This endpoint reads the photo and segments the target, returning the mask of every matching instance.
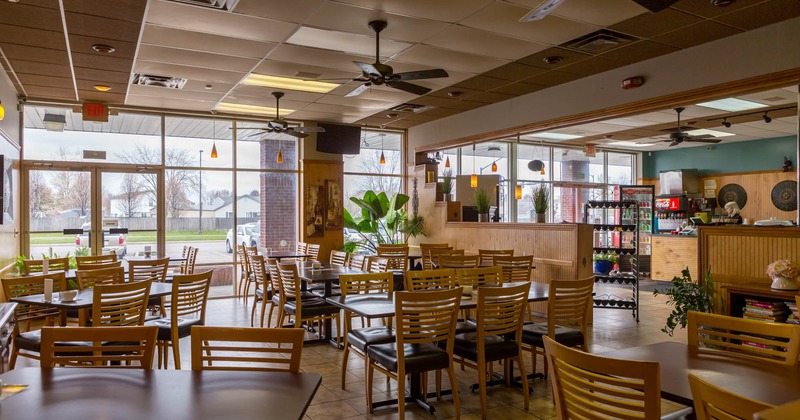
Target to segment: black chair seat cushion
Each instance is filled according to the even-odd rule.
[[[158,327],[158,340],[171,340],[171,333],[172,327],[171,319],[167,318],[160,318],[155,320],[145,322],[146,326],[154,325]],[[199,318],[180,318],[179,316],[177,326],[179,339],[190,336],[191,327],[195,325],[205,325]]]
[[[311,318],[329,315],[340,312],[339,308],[326,302],[324,299],[318,298],[306,299],[302,299],[302,314],[304,318]],[[286,303],[284,306],[284,311],[288,314],[295,314],[297,307],[296,302],[292,301]]]
[[[264,292],[260,287],[255,289],[255,295],[259,298],[264,299]],[[266,299],[268,299],[268,300],[273,298],[273,291],[271,286],[267,288],[267,295]]]
[[[465,321],[458,321],[456,325],[456,334],[475,332],[477,329],[477,325],[476,321],[472,319],[469,319]]]
[[[41,349],[41,330],[34,330],[36,331],[25,332],[21,333],[14,338],[14,345],[19,349],[39,353]],[[90,346],[91,342],[78,341],[73,342],[62,342],[56,343],[56,346]]]
[[[568,347],[573,347],[582,346],[584,342],[584,338],[582,332],[576,329],[560,326],[555,326],[555,341]],[[538,324],[531,324],[523,326],[523,332],[522,339],[523,343],[542,348],[544,347],[542,337],[547,335],[548,331],[547,324],[542,323]]]
[[[389,343],[394,343],[395,339],[394,331],[384,326],[373,326],[375,327],[370,327],[355,329],[348,332],[347,338],[350,345],[360,350],[361,352],[366,353],[366,348],[371,345]]]
[[[404,349],[405,369],[406,373],[420,372],[448,368],[450,363],[450,358],[446,351],[430,343],[425,343],[421,344],[408,344],[404,345]],[[367,347],[367,353],[369,358],[376,361],[391,371],[397,372],[398,360],[396,349],[396,343],[385,343],[383,344],[377,344]]]
[[[150,307],[156,307],[161,305],[162,301],[162,297],[158,296],[156,297],[149,297],[147,306]]]
[[[514,341],[501,336],[492,335],[484,338],[485,353],[487,361],[496,361],[518,356],[519,354],[519,349],[517,345]],[[477,333],[465,333],[455,335],[454,348],[454,354],[473,361],[477,361],[478,357],[477,348],[478,344],[477,337]]]

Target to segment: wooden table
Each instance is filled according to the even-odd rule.
[[[123,258],[126,261],[146,261],[155,260],[163,258],[155,255],[150,256],[136,255],[130,255]],[[187,261],[187,257],[169,257],[170,262],[182,262]]]
[[[273,251],[268,253],[263,251],[263,256],[267,258],[273,258],[279,261],[286,258],[305,258],[309,256],[308,254],[295,252],[296,251]]]
[[[298,262],[298,276],[302,282],[306,284],[313,283],[319,283],[323,284],[323,297],[328,298],[332,296],[332,287],[333,283],[338,282],[340,274],[363,274],[367,272],[360,270],[337,266],[331,266],[328,264],[321,264],[321,268],[317,269],[312,269],[312,262]],[[336,340],[333,335],[331,318],[323,320],[323,336],[320,340],[327,340],[336,346]]]
[[[60,312],[60,326],[66,326],[67,322],[67,310],[72,309],[79,310],[80,317],[80,325],[86,325],[88,320],[86,316],[86,309],[91,309],[93,302],[93,289],[89,288],[87,289],[79,290],[75,301],[62,301],[58,299],[58,292],[53,292],[53,299],[47,303],[44,299],[44,295],[40,294],[11,298],[11,302],[23,303],[33,305],[58,308]],[[160,297],[170,295],[172,290],[172,284],[156,282],[152,282],[150,288],[150,297]]]
[[[376,318],[393,317],[395,313],[394,294],[380,293],[362,294],[327,298],[328,302],[343,309],[367,318]],[[420,373],[413,373],[410,382],[409,392],[405,399],[408,402],[415,402],[430,412],[434,412],[435,408],[426,402],[428,398],[435,396],[436,392],[423,395],[420,383]],[[546,301],[548,297],[549,285],[540,283],[531,282],[531,286],[528,296],[528,302]],[[477,309],[478,299],[476,294],[463,295],[460,304],[460,309]],[[383,401],[373,402],[373,408],[397,404],[397,398]],[[512,286],[520,283],[506,283],[502,286]],[[445,390],[440,393],[447,395],[450,391]]]
[[[103,419],[107,418],[126,419],[298,419],[302,418],[321,382],[319,373],[295,373],[240,371],[138,370],[106,368],[75,368],[50,369],[32,368],[18,368],[0,375],[5,384],[28,384],[26,389],[3,400],[1,413],[3,419]]]
[[[601,354],[604,356],[629,360],[657,361],[660,365],[661,387],[662,398],[691,406],[693,401],[687,375],[691,373],[713,384],[733,393],[752,399],[774,405],[780,405],[800,398],[800,369],[749,360],[733,355],[721,355],[688,347],[685,343],[671,342],[662,342],[649,345],[617,350]]]

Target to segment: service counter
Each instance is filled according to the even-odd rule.
[[[651,277],[653,280],[666,281],[670,281],[676,276],[681,276],[681,271],[688,266],[692,278],[698,278],[698,263],[699,259],[698,248],[698,239],[696,236],[661,234],[651,235]]]

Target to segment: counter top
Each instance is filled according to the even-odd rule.
[[[689,235],[685,235],[675,234],[675,235],[668,233],[658,233],[656,234],[651,234],[651,236],[658,237],[668,237],[689,238],[697,238],[696,234]]]

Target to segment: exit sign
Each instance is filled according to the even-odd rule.
[[[107,104],[97,103],[87,103],[82,105],[82,111],[83,121],[104,122],[108,122],[109,110]]]
[[[596,151],[597,153],[596,146],[594,145],[585,145],[583,148],[584,155],[587,157],[596,157]]]

